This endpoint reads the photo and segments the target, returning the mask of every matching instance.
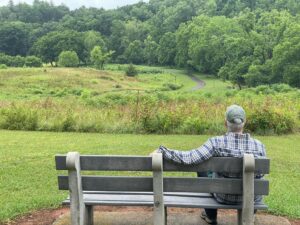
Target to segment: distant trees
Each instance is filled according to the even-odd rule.
[[[159,42],[158,55],[158,60],[160,64],[165,65],[174,65],[174,61],[176,54],[176,37],[174,33],[168,32],[162,36],[162,37]]]
[[[51,3],[39,0],[35,0],[31,6],[25,3],[16,4],[10,0],[7,6],[0,7],[0,54],[0,63],[16,66],[40,65],[39,59],[30,58],[25,60],[26,56],[35,55],[45,63],[56,65],[62,52],[68,51],[75,52],[81,65],[93,65],[101,70],[108,60],[117,63],[129,63],[155,65],[175,66],[213,75],[229,81],[239,87],[284,82],[299,88],[299,60],[300,1],[294,0],[242,0],[238,1],[226,0],[152,0],[148,3],[142,2],[112,10],[108,10],[84,7],[71,11],[64,5],[56,6]]]
[[[30,56],[24,57],[17,55],[18,56],[13,56],[7,55],[3,53],[0,53],[0,64],[3,64],[10,67],[40,67],[42,66],[42,62],[41,59],[35,56]]]
[[[57,31],[48,33],[48,34],[38,39],[35,43],[32,49],[33,52],[37,55],[41,57],[44,62],[53,64],[53,62],[57,62],[59,54],[64,51],[75,51],[78,55],[78,56],[81,61],[85,61],[83,38],[82,39],[82,34],[78,32],[70,30],[65,30],[67,31],[59,32]]]
[[[129,44],[129,45],[126,50],[125,49],[124,55],[127,61],[128,62],[136,64],[140,64],[144,62],[144,56],[143,47],[143,43],[141,41],[137,40],[136,40]]]
[[[16,55],[26,55],[29,49],[29,38],[30,26],[21,22],[3,22],[5,23],[0,23],[0,52],[2,52],[6,54],[15,56]]]

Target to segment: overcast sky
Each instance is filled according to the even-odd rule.
[[[109,9],[116,8],[122,6],[139,2],[141,0],[52,0],[52,1],[55,5],[59,5],[62,3],[64,3],[66,5],[71,9],[79,8],[80,7],[84,5],[84,6],[89,7],[95,7],[99,8],[104,7],[102,8]],[[20,2],[25,2],[29,4],[32,4],[33,0],[14,0],[15,5],[16,4]],[[7,5],[8,1],[9,0],[0,0],[0,6]],[[143,1],[147,1],[149,0],[145,0]]]

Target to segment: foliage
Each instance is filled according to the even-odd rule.
[[[51,3],[35,0],[31,6],[25,3],[9,4],[0,8],[0,52],[10,56],[17,56],[36,55],[45,63],[50,63],[54,66],[61,51],[74,51],[78,54],[79,60],[83,65],[95,64],[99,69],[103,63],[96,64],[91,61],[91,52],[95,46],[101,46],[102,57],[107,53],[116,52],[108,56],[113,63],[128,63],[171,66],[175,65],[186,69],[214,75],[230,81],[239,88],[250,87],[272,83],[287,83],[292,86],[299,87],[299,23],[300,2],[293,0],[273,0],[271,5],[269,0],[222,1],[218,0],[171,0],[142,2],[112,10],[108,10],[92,8],[82,8],[70,11],[66,6],[56,6]],[[24,66],[19,57],[15,66]],[[13,66],[5,62],[0,62],[9,66]]]
[[[4,64],[0,64],[0,69],[7,69],[7,66]]]
[[[25,60],[25,64],[23,64],[27,67],[40,67],[42,66],[42,62],[41,59],[35,56],[27,56]]]
[[[91,62],[94,64],[97,69],[104,69],[104,64],[108,61],[109,61],[114,52],[112,51],[110,51],[106,53],[103,52],[100,46],[95,46],[91,52],[90,54],[91,58]]]
[[[57,61],[59,54],[64,51],[74,51],[77,53],[80,60],[83,61],[85,60],[84,55],[84,47],[82,39],[82,35],[78,32],[70,30],[65,30],[67,31],[59,32],[57,31],[48,33],[48,34],[38,39],[34,44],[32,48],[32,51],[41,58],[44,62],[53,64],[52,63]]]
[[[76,52],[74,51],[65,51],[61,52],[58,58],[58,65],[62,67],[77,67],[79,63],[79,59]]]
[[[30,110],[31,109],[20,108],[14,106],[10,108],[5,110],[2,110],[1,113],[3,117],[1,125],[0,125],[2,129],[15,130],[37,130],[38,124],[38,117],[36,111]]]

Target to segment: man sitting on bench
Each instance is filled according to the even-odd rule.
[[[205,144],[196,149],[189,151],[182,151],[172,150],[162,146],[158,149],[158,152],[162,153],[164,159],[170,160],[180,164],[191,165],[198,164],[212,157],[243,157],[244,153],[248,153],[253,154],[255,158],[266,157],[265,146],[259,141],[250,137],[249,133],[243,133],[244,126],[246,121],[246,115],[244,109],[237,105],[232,105],[227,108],[225,119],[225,125],[227,129],[227,134],[210,138]],[[222,194],[212,194],[218,202],[224,204],[242,204],[242,195]],[[217,224],[217,209],[206,209],[201,213],[201,218],[209,224]],[[219,173],[214,173],[213,176],[227,178],[237,178],[242,176],[241,174]],[[260,196],[255,196],[255,202],[261,201],[262,197]],[[256,174],[256,178],[261,178],[263,174]],[[199,173],[198,175],[207,176]]]

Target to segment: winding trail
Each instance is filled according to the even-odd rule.
[[[199,90],[205,87],[206,83],[204,81],[193,75],[191,75],[190,78],[198,84],[190,90],[193,91]]]

